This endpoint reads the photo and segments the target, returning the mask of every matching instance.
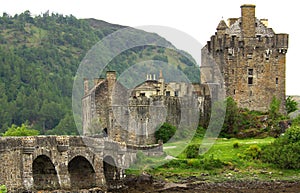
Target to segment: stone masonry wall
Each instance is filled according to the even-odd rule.
[[[260,20],[255,17],[255,5],[241,5],[242,13],[241,18],[237,19],[227,27],[223,20],[219,25],[223,24],[223,28],[219,27],[217,32],[202,50],[202,60],[201,69],[206,75],[207,79],[203,81],[210,82],[221,83],[219,79],[213,76],[219,70],[224,79],[226,92],[226,96],[231,96],[237,103],[240,108],[247,108],[251,110],[267,111],[274,96],[281,101],[280,111],[285,113],[285,93],[286,55],[288,47],[288,34],[275,34],[273,30],[269,28]]]

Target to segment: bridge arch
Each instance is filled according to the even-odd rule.
[[[68,164],[68,171],[70,175],[70,183],[72,188],[77,189],[84,189],[89,188],[96,187],[96,176],[95,171],[92,164],[91,164],[89,160],[82,156],[78,155],[79,156],[75,156],[73,159],[72,158]]]
[[[39,155],[33,160],[32,165],[33,185],[34,189],[39,190],[50,190],[59,189],[60,187],[57,172],[53,163],[49,157],[45,155]]]
[[[110,185],[114,184],[115,180],[119,179],[119,174],[118,169],[116,165],[116,163],[112,156],[108,155],[104,157],[103,162],[103,168],[105,179],[107,184]]]

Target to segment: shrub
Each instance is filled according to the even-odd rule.
[[[0,193],[7,193],[7,189],[5,185],[0,185]]]
[[[253,159],[259,159],[261,155],[261,148],[257,145],[251,145],[250,147],[249,145],[249,149],[248,147],[244,152],[245,155]]]
[[[156,140],[161,140],[165,143],[175,134],[177,129],[176,128],[176,127],[168,123],[164,123],[159,129],[155,131],[155,136]]]
[[[199,155],[199,144],[191,144],[193,145],[189,145],[186,149],[185,151],[187,159],[188,158],[197,158]]]
[[[190,159],[188,160],[187,161],[187,165],[192,168],[200,168],[201,166],[199,159]]]
[[[217,168],[221,168],[225,165],[220,159],[216,158],[215,159],[213,154],[212,154],[207,158],[203,158],[205,159],[200,160],[200,165],[201,165],[203,169],[207,170],[211,170]]]
[[[186,168],[187,166],[187,160],[181,159],[175,159],[171,160],[165,164],[159,167],[168,168]]]
[[[233,144],[233,148],[239,148],[240,146],[238,142],[234,142]]]
[[[294,100],[292,96],[288,96],[288,98],[286,100],[286,109],[288,114],[293,112],[297,110],[298,109],[297,106],[298,108],[298,103]]]
[[[293,126],[288,129],[287,130],[284,134],[282,138],[283,138],[284,142],[293,143],[299,142],[300,140],[300,126]]]
[[[274,141],[271,145],[267,146],[263,149],[262,158],[264,162],[272,163],[279,167],[279,168],[288,169],[300,169],[300,153],[299,155],[300,149],[300,127],[298,126],[293,126],[287,130],[284,134]]]

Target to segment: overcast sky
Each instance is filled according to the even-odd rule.
[[[296,1],[287,0],[283,1],[269,0],[243,0],[231,0],[227,1],[221,0],[210,0],[206,1],[196,0],[105,0],[46,0],[0,0],[0,13],[6,12],[11,15],[18,14],[28,9],[34,15],[43,13],[47,11],[68,15],[71,14],[78,18],[93,18],[103,20],[112,23],[134,27],[148,25],[157,25],[171,27],[186,33],[203,45],[209,40],[211,35],[215,33],[217,25],[222,18],[225,20],[232,17],[240,17],[241,12],[239,7],[243,4],[256,4],[256,17],[260,19],[265,18],[269,19],[269,27],[272,27],[275,33],[289,33],[289,49],[287,55],[287,81],[286,86],[288,95],[300,95],[300,79],[299,68],[300,64],[296,46],[300,44],[300,30],[297,26],[299,22],[300,14],[298,7],[295,3]],[[176,42],[172,42],[181,49],[185,49],[176,44]]]

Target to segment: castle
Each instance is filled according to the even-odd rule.
[[[93,88],[89,89],[87,79],[84,83],[85,94],[82,100],[83,116],[83,135],[99,135],[130,144],[141,145],[156,143],[154,132],[162,122],[168,122],[178,127],[197,126],[200,116],[200,122],[209,119],[210,103],[213,98],[218,98],[215,94],[217,89],[224,89],[227,96],[231,96],[237,103],[239,107],[259,111],[267,111],[274,96],[281,101],[280,111],[285,112],[285,78],[286,55],[288,47],[288,34],[276,34],[268,25],[268,19],[256,19],[255,14],[255,5],[246,4],[241,6],[241,18],[228,18],[228,24],[223,20],[218,24],[216,32],[202,49],[202,59],[200,69],[200,84],[194,84],[165,82],[161,71],[156,81],[156,76],[148,74],[145,82],[130,90],[117,81],[116,72],[108,71],[105,79],[96,79]]]
[[[241,18],[228,18],[228,25],[222,19],[216,28],[217,32],[211,38],[202,50],[202,58],[200,70],[202,72],[201,83],[218,83],[222,86],[223,80],[227,96],[231,96],[237,103],[239,107],[251,110],[263,111],[267,111],[274,96],[281,101],[280,111],[285,113],[285,105],[286,55],[288,47],[288,34],[276,34],[273,29],[268,27],[268,19],[259,19],[255,17],[255,5],[246,4],[241,6]],[[214,76],[219,70],[222,78]]]
[[[146,74],[146,81],[138,85],[133,89],[128,89],[119,82],[116,78],[116,72],[112,71],[107,71],[105,79],[95,79],[93,89],[88,89],[88,80],[85,80],[85,94],[82,100],[83,118],[83,134],[88,136],[92,135],[95,136],[108,137],[114,141],[123,142],[134,145],[138,145],[155,144],[157,141],[154,135],[157,128],[165,122],[167,122],[175,126],[179,129],[187,129],[187,127],[197,127],[197,122],[199,118],[199,103],[203,102],[203,93],[205,89],[193,84],[182,82],[172,82],[166,83],[161,70],[157,81],[155,75]]]

